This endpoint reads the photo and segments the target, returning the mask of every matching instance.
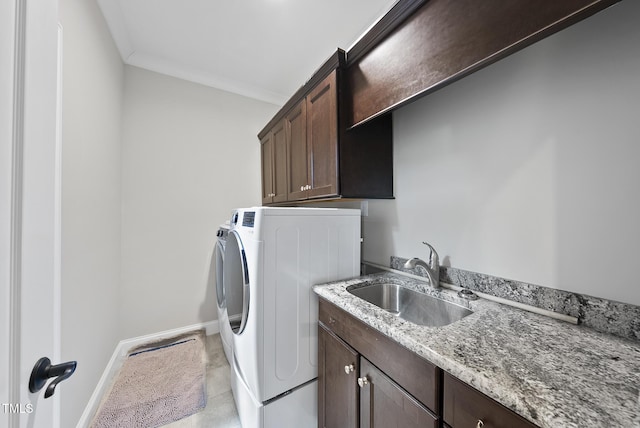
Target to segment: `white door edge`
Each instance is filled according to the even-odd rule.
[[[60,338],[59,322],[54,319],[53,314],[54,287],[59,240],[54,239],[57,221],[54,201],[59,197],[55,182],[56,125],[56,69],[57,51],[56,28],[58,13],[58,0],[9,0],[1,3],[0,14],[2,60],[0,64],[0,151],[2,155],[0,179],[0,256],[0,294],[2,298],[0,370],[4,381],[0,391],[0,425],[15,428],[59,427],[59,413],[52,410],[59,405],[58,397],[45,401],[42,393],[30,393],[28,386],[31,371],[38,358],[45,356],[55,358],[54,341]]]
[[[9,345],[8,404],[21,403],[20,383],[21,379],[20,367],[21,329],[21,298],[22,210],[24,132],[24,105],[25,83],[24,73],[26,50],[25,40],[26,32],[26,0],[15,0],[14,5],[13,69],[13,102],[11,146],[10,200],[9,283]],[[8,412],[8,427],[19,427],[19,414]]]
[[[57,76],[56,97],[57,101],[56,118],[55,154],[54,201],[54,234],[53,299],[53,347],[52,362],[57,363],[62,362],[61,356],[62,336],[62,304],[61,300],[62,296],[62,111],[63,53],[63,26],[58,22],[57,59]],[[60,394],[53,396],[53,428],[59,428],[61,421],[61,409]]]

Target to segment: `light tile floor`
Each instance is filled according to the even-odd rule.
[[[219,333],[206,337],[207,364],[206,369],[208,398],[206,408],[191,416],[164,426],[166,428],[241,428],[230,385],[230,367],[226,359]]]

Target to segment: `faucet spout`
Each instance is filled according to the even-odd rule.
[[[437,253],[433,247],[429,244],[427,242],[423,242],[423,244],[429,247],[430,251],[429,259],[429,263],[426,262],[418,258],[414,258],[410,259],[404,264],[404,268],[409,269],[415,269],[419,266],[424,268],[428,278],[430,285],[435,288],[439,288],[439,258]]]

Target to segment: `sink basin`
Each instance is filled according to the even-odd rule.
[[[352,286],[347,288],[348,292],[373,304],[401,318],[416,324],[434,327],[445,326],[461,319],[473,313],[473,312],[461,306],[391,283],[377,283],[370,285],[356,287]]]

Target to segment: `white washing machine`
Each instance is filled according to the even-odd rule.
[[[242,296],[232,291],[226,292],[224,288],[223,278],[226,242],[229,230],[229,222],[220,225],[217,234],[217,240],[215,249],[216,295],[218,320],[221,340],[223,345],[224,352],[229,364],[232,364],[232,348],[233,344],[232,337],[233,335],[231,325],[239,324],[242,300]]]
[[[232,389],[243,428],[317,428],[317,326],[318,314],[317,297],[310,288],[315,284],[358,276],[360,267],[360,211],[352,209],[293,208],[255,207],[237,210],[232,217],[225,253],[224,284],[227,291],[240,291],[242,295],[242,313],[240,325],[233,327],[233,360],[231,378]]]

